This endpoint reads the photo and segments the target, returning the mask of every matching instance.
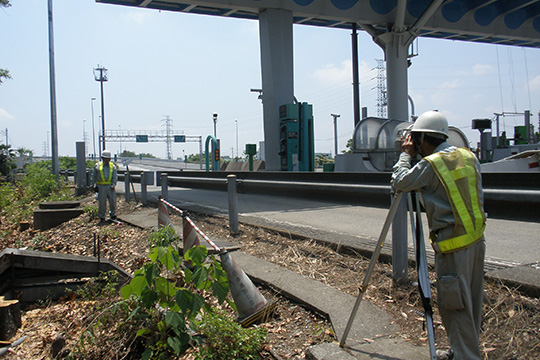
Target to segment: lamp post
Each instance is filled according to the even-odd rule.
[[[214,131],[214,138],[218,139],[217,138],[216,127],[218,115],[217,113],[213,113],[213,117]]]
[[[236,160],[237,162],[239,157],[238,146],[238,120],[235,119],[236,131]]]
[[[341,117],[340,116],[339,114],[331,114],[331,115],[334,119],[333,118],[334,124],[334,158],[335,158],[338,152],[338,146],[337,127],[337,118]]]
[[[92,121],[93,147],[93,158],[95,161],[96,157],[96,149],[95,136],[94,117],[94,101],[97,99],[93,97],[91,99],[91,107]]]
[[[101,67],[98,63],[98,67],[94,69],[94,74],[95,80],[100,82],[101,92],[101,112],[102,134],[102,145],[101,149],[104,150],[106,146],[105,141],[105,126],[104,103],[104,91],[103,82],[108,81],[107,69],[102,66]]]
[[[122,154],[122,136],[121,125],[118,125],[119,129],[119,133],[120,145],[120,152],[119,156],[123,155]]]
[[[84,156],[86,160],[87,152],[87,144],[86,146],[87,141],[85,140],[87,140],[85,127],[86,123],[86,119],[83,119],[83,133],[84,151]]]

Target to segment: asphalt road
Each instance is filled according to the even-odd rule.
[[[377,240],[381,231],[388,209],[342,204],[316,200],[288,198],[276,195],[238,194],[239,215],[256,219],[261,219],[277,228],[289,228],[293,227],[316,231],[317,230],[357,237],[363,239]],[[487,227],[485,234],[487,243],[487,256],[493,261],[509,265],[539,263],[540,255],[538,243],[540,239],[540,223],[494,219],[488,218]],[[203,210],[215,213],[228,214],[228,194],[222,191],[180,188],[169,188],[169,201],[177,206]],[[160,194],[160,188],[153,186],[148,186],[148,193],[150,197],[155,198]],[[140,196],[140,184],[135,184],[136,191]],[[119,191],[123,191],[123,183],[119,183]],[[424,228],[427,232],[427,222],[424,217]],[[410,247],[412,247],[411,236],[409,236]],[[391,241],[391,231],[387,243]],[[429,243],[426,248],[431,251]]]

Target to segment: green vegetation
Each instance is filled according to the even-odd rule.
[[[244,329],[235,321],[230,318],[222,311],[217,310],[212,312],[208,312],[204,314],[203,319],[200,323],[198,329],[205,336],[206,340],[200,347],[197,355],[197,359],[204,360],[239,359],[258,359],[261,345],[265,340],[266,334],[265,330],[261,328]]]
[[[16,151],[9,146],[11,145],[0,145],[0,175],[6,177],[10,174],[11,170],[15,168],[15,162],[14,160],[16,155]]]
[[[351,138],[352,139],[348,139],[346,145],[346,149],[341,151],[345,154],[349,154],[353,153],[353,139]]]
[[[52,174],[44,161],[39,163],[30,164],[25,167],[25,176],[22,181],[18,181],[13,183],[5,182],[0,182],[0,215],[3,221],[0,236],[3,235],[4,231],[8,232],[21,221],[26,221],[30,219],[33,213],[33,209],[39,202],[48,201],[73,199],[72,192],[67,188],[66,184],[62,183]]]
[[[133,279],[120,290],[123,300],[108,307],[107,311],[102,312],[82,334],[79,351],[95,356],[100,355],[90,351],[100,352],[101,343],[122,342],[124,347],[128,342],[132,348],[127,350],[135,357],[145,359],[166,359],[183,354],[187,349],[198,346],[197,359],[257,359],[259,351],[266,335],[264,330],[258,328],[244,329],[222,311],[218,311],[215,307],[227,303],[235,307],[227,298],[229,290],[226,274],[217,260],[209,254],[204,246],[193,247],[182,257],[173,245],[177,240],[172,229],[167,226],[152,235],[150,241],[152,245],[148,257],[149,261],[134,273]],[[84,294],[101,294],[94,287],[84,290]],[[97,335],[105,333],[114,338],[103,339]],[[117,320],[111,321],[114,316]]]
[[[138,157],[147,158],[156,158],[155,156],[149,153],[143,153],[137,154],[134,152],[128,150],[124,150],[120,155],[122,157],[129,157],[140,158]]]
[[[10,70],[0,68],[0,84],[2,84],[5,78],[6,79],[11,79],[11,77],[9,71]],[[9,0],[0,0],[0,7],[10,7],[11,5]]]

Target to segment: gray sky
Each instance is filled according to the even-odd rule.
[[[105,128],[113,130],[165,130],[165,115],[173,120],[173,130],[204,137],[213,133],[212,113],[218,112],[217,134],[221,141],[222,156],[236,154],[236,120],[238,124],[239,152],[243,151],[245,143],[258,143],[263,140],[261,103],[250,89],[261,87],[260,56],[257,21],[168,12],[95,3],[91,0],[54,0],[54,29],[59,151],[61,156],[75,155],[75,142],[83,140],[83,128],[87,133],[89,153],[93,153],[91,97],[98,98],[94,103],[94,126],[97,134],[100,111],[100,88],[93,75],[93,70],[99,63],[108,69],[109,80],[105,85]],[[414,102],[416,114],[435,109],[444,112],[451,124],[463,129],[474,148],[479,138],[478,131],[469,129],[473,118],[492,118],[494,112],[522,112],[529,108],[533,115],[532,122],[537,132],[540,107],[540,50],[443,40],[418,39],[418,53],[409,69],[409,93]],[[4,143],[7,128],[9,144],[16,148],[23,147],[33,150],[36,155],[44,155],[50,127],[47,0],[12,0],[12,7],[0,10],[0,68],[8,68],[13,78],[0,86],[0,143]],[[339,151],[344,150],[347,139],[352,138],[353,120],[350,31],[294,25],[295,96],[300,101],[313,104],[315,124],[315,152],[333,152],[333,112],[341,115],[338,121]],[[359,32],[361,70],[361,107],[367,107],[370,115],[377,116],[376,59],[383,59],[383,52],[365,32]],[[122,143],[122,149],[166,157],[166,143]],[[176,144],[171,147],[174,158],[198,152],[198,143]],[[523,125],[523,117],[507,117],[500,124],[509,136],[513,136],[513,125]],[[114,154],[120,150],[120,143],[111,143],[106,145]]]

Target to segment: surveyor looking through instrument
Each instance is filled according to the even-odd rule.
[[[414,190],[421,194],[421,199],[427,214],[430,231],[430,239],[435,253],[435,268],[437,275],[438,308],[452,348],[444,354],[440,354],[442,358],[467,359],[481,359],[479,344],[479,336],[481,328],[485,247],[484,233],[486,218],[483,209],[483,194],[479,162],[469,149],[454,147],[447,142],[448,134],[448,121],[444,115],[436,111],[428,111],[418,118],[410,131],[402,140],[402,153],[393,168],[392,183],[397,190],[406,192]],[[413,165],[417,155],[421,155],[422,159]]]
[[[102,153],[102,161],[95,164],[93,170],[92,183],[97,194],[98,201],[99,205],[98,214],[101,222],[104,222],[107,208],[107,199],[109,203],[109,210],[110,218],[114,220],[116,219],[116,194],[115,189],[118,178],[117,175],[117,166],[111,161],[111,152],[105,149]]]

